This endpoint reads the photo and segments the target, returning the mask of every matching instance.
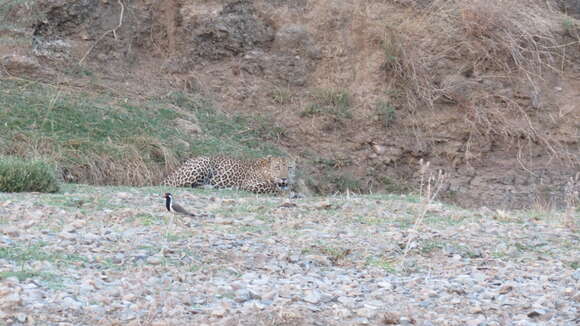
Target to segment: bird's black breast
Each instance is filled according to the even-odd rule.
[[[170,211],[171,211],[171,200],[170,198],[166,198],[165,205],[167,210]]]

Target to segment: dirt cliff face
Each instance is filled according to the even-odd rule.
[[[30,52],[61,81],[76,85],[99,84],[121,94],[143,98],[177,89],[210,97],[227,112],[257,116],[278,131],[271,139],[300,159],[304,184],[312,190],[329,194],[338,191],[405,191],[417,188],[423,174],[419,162],[430,162],[431,171],[443,170],[445,179],[441,197],[464,206],[486,205],[514,208],[565,203],[567,181],[579,179],[580,77],[580,26],[574,18],[540,2],[524,4],[514,1],[517,10],[503,10],[501,2],[466,4],[442,1],[286,1],[282,0],[230,1],[106,1],[41,1],[37,9],[44,14],[26,31],[34,41]],[[91,78],[82,75],[82,71],[91,71]],[[29,13],[26,8],[19,8],[22,15]],[[0,55],[11,51],[0,47]]]

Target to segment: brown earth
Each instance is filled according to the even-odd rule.
[[[56,1],[39,1],[39,6],[17,7],[12,17],[31,17],[40,11],[44,19],[32,19],[28,29],[7,32],[28,35],[33,45],[0,47],[0,56],[21,55],[3,60],[3,73],[27,76],[74,86],[100,89],[120,95],[143,99],[175,90],[202,94],[217,103],[227,113],[257,115],[281,131],[270,139],[299,159],[305,186],[317,192],[330,193],[347,189],[357,192],[404,191],[417,188],[422,176],[420,162],[430,162],[431,169],[445,172],[444,199],[466,206],[497,206],[513,208],[564,204],[566,195],[565,186],[571,179],[578,183],[580,167],[580,26],[574,6],[561,1],[474,1],[467,3],[451,1],[340,1],[330,0],[180,1]],[[91,77],[82,75],[81,71],[91,71]]]

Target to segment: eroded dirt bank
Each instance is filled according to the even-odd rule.
[[[177,90],[210,98],[228,113],[256,116],[255,124],[269,141],[275,142],[300,159],[305,186],[316,192],[331,193],[348,189],[356,192],[405,191],[417,188],[421,175],[420,160],[429,161],[433,170],[442,169],[446,176],[442,198],[466,206],[511,207],[565,205],[567,195],[566,184],[571,178],[578,185],[580,109],[580,36],[574,8],[564,2],[525,1],[391,1],[223,1],[191,2],[178,0],[154,1],[66,1],[39,1],[37,6],[16,6],[11,19],[28,19],[27,27],[3,31],[10,38],[24,37],[31,42],[20,46],[1,46],[0,54],[5,55],[3,73],[31,77],[75,87],[89,87],[120,96],[144,98]]]

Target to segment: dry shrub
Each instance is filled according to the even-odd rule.
[[[78,157],[78,162],[70,161],[67,165],[67,172],[73,178],[69,181],[92,184],[123,185],[129,185],[140,186],[154,184],[172,169],[178,166],[179,162],[172,151],[156,141],[155,139],[144,139],[145,137],[128,140],[126,144],[115,145],[115,148],[102,153],[82,154],[82,157]]]
[[[553,155],[574,162],[575,158],[547,134],[540,134],[535,126],[534,111],[546,109],[540,90],[546,76],[561,73],[566,63],[565,49],[574,44],[564,44],[562,37],[564,16],[550,6],[550,2],[527,0],[506,0],[440,1],[435,1],[417,17],[405,21],[396,27],[387,29],[383,44],[385,55],[384,69],[393,87],[400,91],[402,104],[415,114],[438,104],[455,104],[459,109],[471,135],[489,137],[512,137],[542,144]]]
[[[59,173],[66,182],[71,182],[91,184],[120,185],[130,185],[139,186],[155,184],[165,175],[179,165],[179,159],[175,156],[175,152],[162,144],[155,138],[142,136],[129,139],[123,144],[107,144],[107,150],[100,152],[88,152],[80,150],[80,146],[89,146],[89,140],[85,143],[79,141],[69,142],[64,146],[55,143],[53,139],[46,137],[27,136],[23,134],[17,134],[5,151],[5,154],[23,158],[42,157],[50,157],[53,161],[58,162]]]

